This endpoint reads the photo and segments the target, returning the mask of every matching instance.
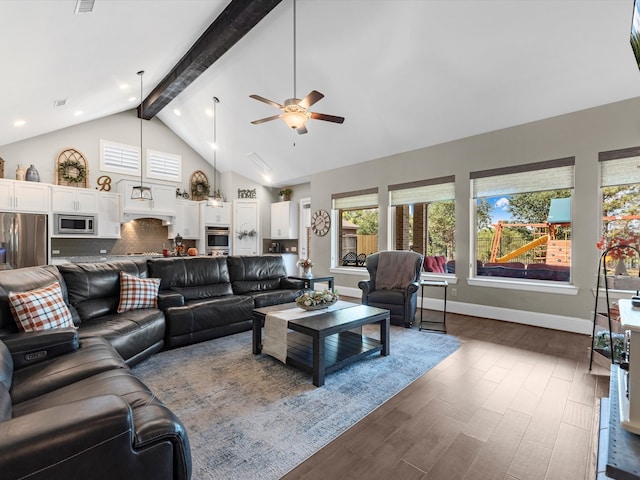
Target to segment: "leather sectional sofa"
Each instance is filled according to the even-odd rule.
[[[8,478],[169,478],[188,479],[191,473],[191,459],[187,435],[179,419],[128,369],[163,348],[181,346],[250,329],[252,308],[293,301],[301,292],[304,282],[288,280],[281,256],[257,257],[177,257],[122,262],[49,265],[0,272],[0,471]],[[63,300],[71,314],[75,328],[64,328],[31,333],[19,333],[11,311],[9,296],[11,292],[26,292],[44,287],[59,282]],[[120,271],[139,279],[160,278],[157,306],[118,312],[120,297]]]

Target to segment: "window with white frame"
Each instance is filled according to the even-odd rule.
[[[435,273],[451,273],[455,271],[455,176],[448,176],[438,178],[393,185],[388,186],[390,194],[390,205],[393,214],[390,223],[396,250],[412,250],[425,255],[425,271]]]
[[[475,275],[488,276],[525,280],[569,282],[571,273],[571,206],[574,183],[574,173],[575,157],[475,172],[470,173],[476,228],[473,229],[476,261]]]
[[[149,149],[147,151],[147,177],[152,178],[180,182],[182,181],[182,159],[180,155],[157,151]]]
[[[337,266],[352,267],[363,267],[366,257],[370,254],[378,251],[378,229],[379,223],[378,188],[334,194],[332,196],[333,209],[337,211],[338,224],[337,230],[337,246],[338,258]]]
[[[602,236],[597,245],[603,250],[614,245],[630,244],[637,248],[640,241],[640,147],[624,149],[599,153],[601,176]],[[606,258],[607,267],[614,271],[618,263],[624,265],[630,275],[638,276],[638,254],[631,249],[616,249],[609,252]]]
[[[138,147],[105,140],[100,140],[100,169],[104,171],[129,175],[134,175],[139,176],[141,172],[140,167],[140,148]]]

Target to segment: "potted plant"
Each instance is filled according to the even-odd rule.
[[[292,192],[293,191],[289,188],[282,188],[279,193],[281,202],[282,201],[286,201],[290,200],[290,196]]]

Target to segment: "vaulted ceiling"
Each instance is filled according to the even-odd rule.
[[[218,97],[217,114],[218,170],[235,172],[261,183],[281,186],[305,181],[313,173],[621,100],[640,96],[640,74],[628,42],[633,0],[297,0],[297,95],[299,99],[314,89],[326,94],[311,110],[346,117],[343,125],[310,120],[307,135],[298,135],[279,120],[253,126],[250,121],[279,113],[272,107],[249,98],[252,93],[280,102],[293,96],[293,1],[282,0],[250,31],[157,113],[157,117],[205,158],[212,162],[212,96]],[[227,6],[229,0],[96,0],[92,13],[74,14],[76,0],[1,0],[0,5],[0,41],[2,68],[0,79],[0,146],[136,107],[140,101],[137,71],[144,69],[145,97],[158,85]],[[271,168],[266,172],[252,161],[256,154]],[[66,100],[65,106],[53,107],[57,100]],[[24,126],[14,127],[15,120],[25,120]]]

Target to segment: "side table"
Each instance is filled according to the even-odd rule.
[[[424,287],[435,287],[444,288],[444,298],[443,317],[442,321],[431,321],[423,320],[423,308],[420,309],[420,324],[419,331],[425,330],[441,332],[446,334],[446,312],[447,292],[448,282],[445,280],[422,280],[420,283],[421,288],[422,308],[424,305]],[[423,324],[438,326],[441,328],[431,328],[423,327]]]
[[[288,278],[297,280],[301,280],[305,282],[305,288],[314,289],[315,282],[327,282],[329,289],[333,291],[334,287],[334,276],[314,276],[310,277],[298,276],[289,276]]]

